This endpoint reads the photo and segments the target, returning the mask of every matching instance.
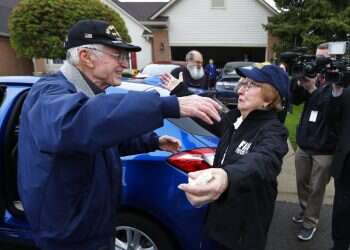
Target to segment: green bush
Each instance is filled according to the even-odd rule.
[[[130,42],[131,40],[124,22],[120,15],[98,0],[21,0],[11,14],[9,21],[10,41],[12,46],[16,51],[20,55],[27,58],[57,58],[61,59],[65,58],[65,53],[63,45],[66,36],[70,27],[79,20],[88,19],[95,19],[104,20],[114,25],[124,40]]]

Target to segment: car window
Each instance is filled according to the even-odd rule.
[[[169,73],[174,69],[180,66],[173,64],[150,64],[145,67],[141,73],[141,74],[149,76],[155,76],[160,75],[165,73]]]
[[[235,69],[239,67],[252,68],[253,62],[244,62],[240,63],[229,63],[225,65],[223,70],[224,74],[231,75],[237,75],[237,73]]]
[[[229,66],[229,67],[224,68],[224,73],[230,75],[237,75],[235,68],[233,66]]]
[[[184,118],[170,118],[167,120],[174,124],[178,127],[184,130],[189,133],[194,135],[207,136],[216,136],[198,124],[192,119],[187,117],[182,117]]]
[[[5,96],[6,90],[6,86],[4,85],[0,85],[0,107],[2,104]]]

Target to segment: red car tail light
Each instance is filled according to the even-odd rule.
[[[186,172],[191,172],[206,169],[211,167],[212,166],[215,153],[215,148],[197,148],[199,149],[195,149],[174,154],[168,158],[168,163]]]

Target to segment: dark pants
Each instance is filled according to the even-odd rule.
[[[211,89],[215,89],[216,81],[216,79],[209,79],[208,88]]]
[[[345,164],[340,178],[335,180],[335,193],[333,206],[332,229],[332,236],[334,243],[334,250],[348,250],[350,243],[350,160],[348,156]]]
[[[227,248],[227,247],[222,245],[217,242],[215,242],[215,246],[214,250],[244,250],[245,248],[241,246],[238,246],[233,249],[231,248]]]
[[[219,245],[214,249],[217,250],[231,250],[231,249],[224,247],[226,246]]]

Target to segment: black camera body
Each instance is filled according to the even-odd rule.
[[[334,83],[344,87],[350,84],[350,42],[349,40],[347,41],[342,43],[341,47],[343,47],[338,51],[334,51],[330,50],[334,56],[331,57],[331,62],[327,67],[327,69],[325,73],[325,77],[326,81],[330,83]],[[340,53],[335,53],[338,52]]]
[[[319,56],[315,56],[306,54],[306,48],[298,48],[290,51],[282,52],[280,55],[280,61],[281,61],[287,64],[288,73],[294,78],[299,79],[306,77],[310,77],[311,78],[316,77],[317,73],[324,74],[326,82],[336,84],[342,86],[346,86],[350,84],[350,40],[345,42],[328,42],[328,52],[331,57]]]

